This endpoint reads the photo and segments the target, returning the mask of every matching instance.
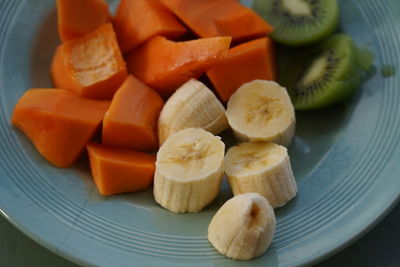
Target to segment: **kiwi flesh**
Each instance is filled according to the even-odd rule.
[[[317,42],[331,35],[337,29],[339,18],[339,9],[337,0],[255,0],[253,3],[253,9],[270,24],[275,28],[270,37],[274,40],[279,43],[290,46],[302,46]]]
[[[361,63],[359,51],[351,37],[345,34],[335,34],[320,44],[301,50],[279,51],[278,57],[279,63],[282,63],[279,70],[279,82],[286,87],[294,105],[297,110],[309,110],[323,108],[341,102],[352,94],[359,87],[366,77],[367,70],[371,66],[366,66]]]

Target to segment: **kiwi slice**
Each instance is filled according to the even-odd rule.
[[[277,42],[290,46],[300,46],[310,44],[321,40],[332,34],[338,26],[339,16],[339,10],[337,0],[255,0],[253,3],[253,9],[274,27],[274,32],[269,36]]]
[[[361,84],[367,76],[367,72],[371,64],[367,66],[361,61],[359,51],[351,37],[345,34],[335,34],[320,44],[304,49],[298,49],[280,50],[278,56],[281,64],[279,72],[279,80],[281,84],[287,87],[290,96],[294,105],[297,110],[307,110],[323,108],[337,103],[342,101],[353,93]]]

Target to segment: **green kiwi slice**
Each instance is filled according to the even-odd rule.
[[[290,46],[300,46],[310,44],[321,40],[332,34],[338,26],[339,16],[339,10],[337,0],[255,0],[253,3],[253,9],[269,23],[275,28],[270,37],[277,42]]]
[[[367,72],[371,64],[365,65],[360,58],[360,51],[354,43],[351,37],[345,34],[335,34],[320,44],[306,49],[301,49],[280,51],[278,55],[281,64],[279,72],[279,82],[286,87],[294,105],[297,110],[309,110],[327,107],[342,101],[353,93],[361,84],[367,76]]]

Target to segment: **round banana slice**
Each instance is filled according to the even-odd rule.
[[[160,114],[158,124],[158,131],[159,143],[161,144],[172,134],[186,128],[198,127],[215,134],[217,134],[228,128],[228,124],[225,113],[225,108],[209,88],[199,81],[191,79],[180,87],[168,100],[164,106]]]
[[[233,259],[248,260],[262,255],[267,249],[271,243],[275,232],[276,221],[274,211],[270,204],[264,197],[257,193],[248,193],[236,196],[226,202],[218,211],[213,218],[208,228],[208,239],[213,246],[222,254]]]
[[[234,133],[236,138],[240,141],[252,141],[250,142],[265,141],[274,142],[284,146],[289,146],[293,138],[295,130],[295,112],[289,96],[285,88],[272,81],[255,80],[241,86],[231,97],[227,105],[227,109],[226,113],[228,122]]]
[[[219,191],[223,173],[223,165],[225,145],[219,138],[204,130],[199,128],[188,128],[171,135],[164,143],[158,151],[157,156],[153,194],[156,202],[165,208],[176,213],[193,212],[198,212],[208,204],[214,200]]]
[[[287,150],[285,147],[272,143],[248,143],[246,142],[230,148],[225,157],[225,173],[234,195],[237,195],[249,192],[255,192],[259,193],[268,199],[273,208],[280,207],[284,205],[290,200],[296,196],[298,190],[296,182],[294,178]]]

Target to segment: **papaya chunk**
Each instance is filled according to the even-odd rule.
[[[252,10],[244,6],[235,0],[160,0],[166,6],[194,32],[200,37],[231,36],[234,43],[252,38],[263,37],[272,32],[273,28]]]
[[[181,36],[187,32],[187,30],[168,9],[156,0],[121,0],[117,10],[116,16],[114,21],[115,29],[121,50],[124,53],[141,43],[156,35],[160,35],[165,36],[171,39],[175,39]]]
[[[140,80],[156,90],[164,97],[171,95],[177,88],[187,81],[193,78],[197,78],[205,71],[211,67],[222,58],[226,56],[231,41],[231,37],[220,37],[206,38],[181,42],[173,42],[161,36],[156,36],[151,39],[132,51],[127,58],[128,68],[131,73]]]
[[[68,90],[56,89],[31,89],[26,92],[18,102],[14,110],[12,118],[12,124],[24,132],[25,134],[32,142],[41,155],[54,165],[58,167],[68,167],[76,160],[84,149],[86,144],[91,138],[99,127],[105,113],[109,106],[109,101],[102,101],[83,98]]]
[[[129,148],[142,151],[155,151],[158,147],[158,140],[156,132],[156,127],[158,118],[164,103],[162,99],[157,92],[148,87],[137,79],[130,75],[115,95],[109,109],[106,114],[103,121],[102,142],[103,144]]]
[[[58,26],[59,36],[63,42],[78,38],[93,31],[102,25],[111,21],[111,16],[109,12],[107,2],[103,0],[57,0]]]
[[[241,44],[230,49],[226,57],[222,59],[214,66],[206,72],[208,77],[214,86],[218,95],[223,102],[228,101],[231,95],[243,84],[257,79],[266,80],[276,80],[276,71],[274,45],[271,39],[267,37],[265,37]]]
[[[151,186],[154,179],[155,166],[156,156],[152,154],[148,154],[131,150],[124,148],[119,148],[101,145],[94,143],[89,143],[87,147],[92,175],[96,185],[100,193],[105,196],[115,194],[133,192],[143,190]]]
[[[111,99],[116,91],[123,82],[127,76],[126,64],[122,57],[112,25],[109,23],[99,27],[99,28],[93,32],[83,36],[83,37],[66,42],[59,46],[53,59],[51,70],[53,81],[56,88],[75,90],[81,96],[98,99]]]

